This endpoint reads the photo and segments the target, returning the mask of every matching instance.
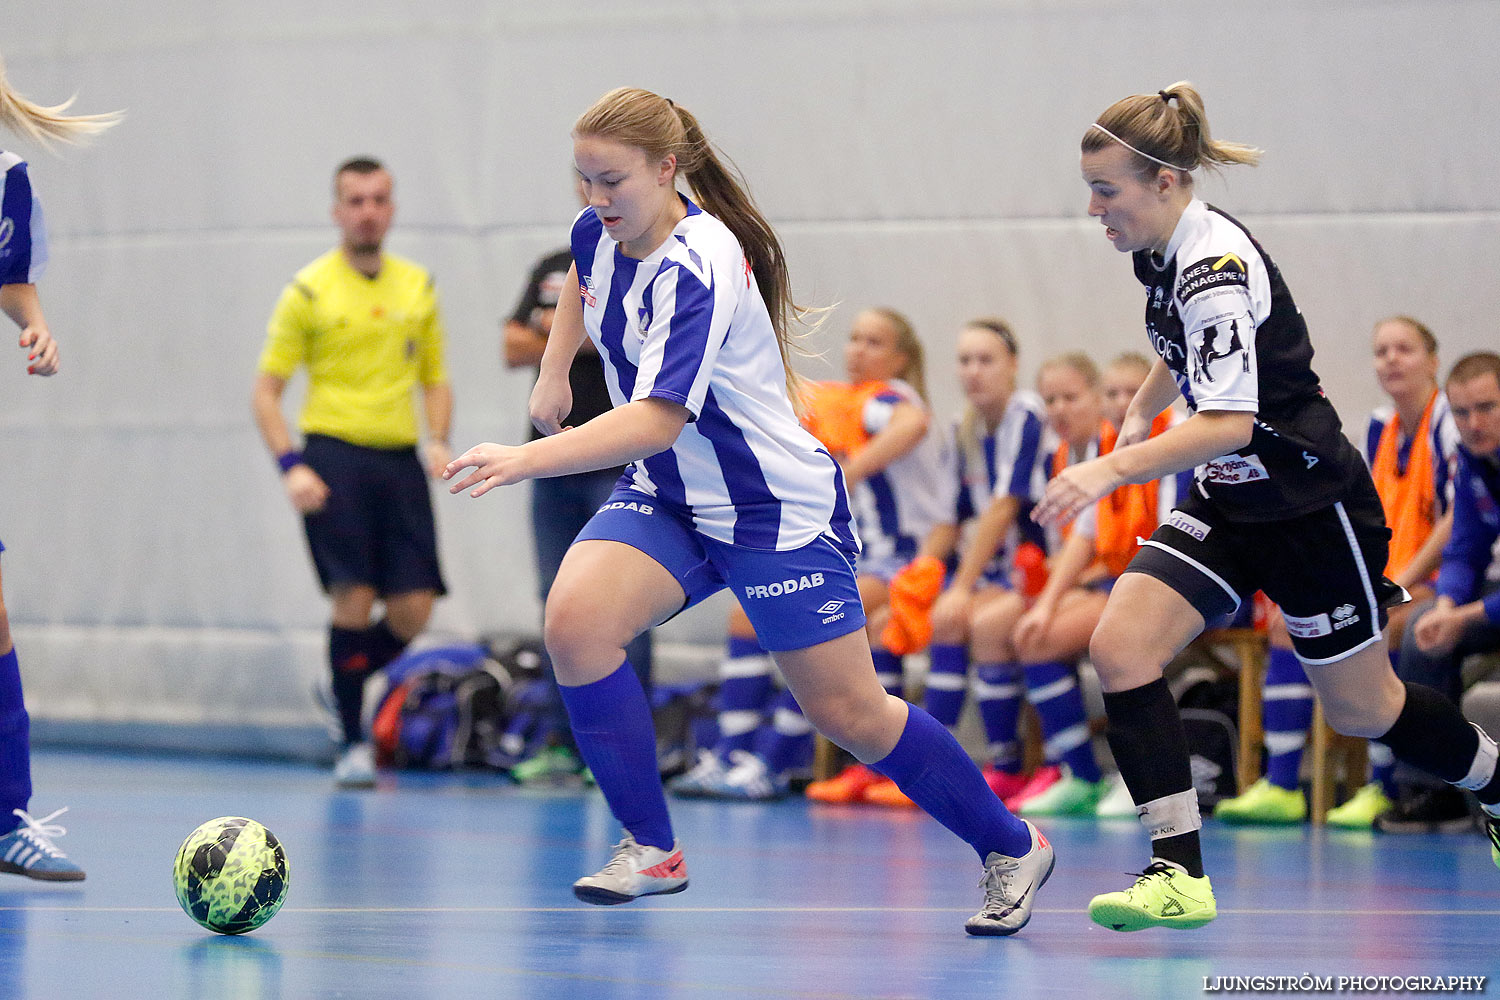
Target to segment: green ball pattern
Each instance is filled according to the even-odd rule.
[[[176,857],[173,874],[177,900],[186,913],[205,928],[223,934],[241,934],[265,924],[283,904],[289,879],[284,850],[278,839],[259,822],[241,817],[221,817],[202,824],[185,839]]]

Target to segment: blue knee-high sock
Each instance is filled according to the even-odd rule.
[[[964,646],[935,644],[930,649],[930,668],[926,683],[925,703],[927,712],[948,728],[957,725],[964,701],[965,685],[968,666],[967,651]]]
[[[13,648],[0,658],[0,811],[0,835],[8,833],[19,825],[19,820],[13,813],[13,809],[27,809],[32,790],[30,771],[29,737],[29,717],[25,709],[17,655]]]
[[[1399,791],[1395,777],[1396,759],[1389,747],[1379,741],[1371,740],[1368,744],[1368,758],[1371,782],[1379,784],[1387,796],[1394,800],[1398,797]]]
[[[794,770],[807,768],[813,759],[814,733],[811,723],[806,719],[790,690],[784,690],[776,697],[770,723],[761,727],[756,736],[755,752],[765,760],[771,775],[780,775]]]
[[[756,640],[730,636],[726,656],[720,667],[719,711],[717,719],[720,734],[714,750],[723,759],[733,750],[752,750],[757,729],[762,725],[767,705],[775,697],[771,658]]]
[[[1314,711],[1314,693],[1301,664],[1291,650],[1271,647],[1263,694],[1263,723],[1267,756],[1267,778],[1278,787],[1289,790],[1298,789],[1301,761]]]
[[[1029,698],[1039,714],[1044,741],[1045,756],[1048,761],[1067,765],[1074,776],[1085,781],[1098,782],[1102,776],[1094,754],[1083,700],[1072,665],[1058,662],[1027,664],[1024,669]]]
[[[893,751],[871,766],[891,779],[910,798],[952,832],[971,845],[983,861],[991,851],[1016,858],[1030,851],[1030,834],[1024,823],[1008,811],[991,791],[979,769],[948,729],[919,707],[909,705],[907,723]]]
[[[899,698],[904,698],[902,657],[886,650],[872,648],[872,658],[878,680],[887,693]]]
[[[983,663],[976,665],[973,689],[983,723],[991,760],[996,769],[1013,774],[1019,773],[1023,764],[1021,744],[1018,739],[1018,722],[1022,704],[1022,687],[1018,665],[1011,662],[998,663]]]
[[[613,813],[638,843],[671,851],[674,839],[657,762],[655,734],[651,710],[638,676],[627,660],[615,672],[596,682],[578,686],[561,686],[561,693],[580,752]]]

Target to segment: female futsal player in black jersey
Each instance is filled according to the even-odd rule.
[[[1485,809],[1492,842],[1500,844],[1500,781],[1496,775],[1496,743],[1437,691],[1396,679],[1382,637],[1385,606],[1405,601],[1406,594],[1382,575],[1390,536],[1371,477],[1318,383],[1306,326],[1274,262],[1240,223],[1194,196],[1194,169],[1258,161],[1257,149],[1211,139],[1201,99],[1191,84],[1179,83],[1155,94],[1126,97],[1112,105],[1084,132],[1081,166],[1091,193],[1089,209],[1117,250],[1131,254],[1135,273],[1146,289],[1146,331],[1159,359],[1132,403],[1112,453],[1072,466],[1055,478],[1032,516],[1044,523],[1072,517],[1117,487],[1199,467],[1194,485],[1117,582],[1091,642],[1091,657],[1104,687],[1111,748],[1152,842],[1152,861],[1131,888],[1094,897],[1089,911],[1094,922],[1121,932],[1155,926],[1198,927],[1215,917],[1216,905],[1199,849],[1199,815],[1181,720],[1162,675],[1163,667],[1215,617],[1231,611],[1259,588],[1282,608],[1296,650],[1333,726],[1342,733],[1382,740],[1399,757],[1475,794]],[[1181,393],[1192,416],[1149,440],[1150,421]]]

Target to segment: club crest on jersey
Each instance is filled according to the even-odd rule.
[[[592,275],[585,275],[580,278],[580,294],[583,301],[588,307],[592,308],[597,306],[597,299],[595,294],[596,286]]]
[[[765,585],[748,585],[744,587],[745,597],[752,600],[770,597],[778,597],[804,590],[820,587],[825,583],[825,575],[821,572],[815,572],[810,574]]]
[[[1248,274],[1243,260],[1236,254],[1231,253],[1215,258],[1204,258],[1191,265],[1182,272],[1176,290],[1177,298],[1184,304],[1196,295],[1211,290],[1233,286],[1248,287]]]
[[[1237,318],[1230,320],[1227,331],[1222,323],[1214,323],[1197,333],[1198,343],[1192,348],[1196,363],[1193,374],[1193,381],[1198,383],[1215,381],[1210,368],[1213,362],[1240,355],[1242,372],[1249,373],[1249,355],[1241,339]]]

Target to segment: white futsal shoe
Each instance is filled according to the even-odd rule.
[[[1054,850],[1043,834],[1029,821],[1024,821],[1031,835],[1031,849],[1022,857],[1007,857],[991,851],[984,861],[985,870],[979,884],[985,891],[984,905],[980,911],[965,923],[967,934],[985,936],[1007,936],[1021,930],[1029,921],[1037,892],[1051,875],[1055,862]]]
[[[674,843],[670,852],[653,846],[639,844],[627,831],[622,841],[615,846],[613,859],[595,875],[582,877],[573,884],[573,891],[578,900],[597,905],[610,905],[628,902],[640,896],[682,892],[688,885],[688,876],[679,843]]]

